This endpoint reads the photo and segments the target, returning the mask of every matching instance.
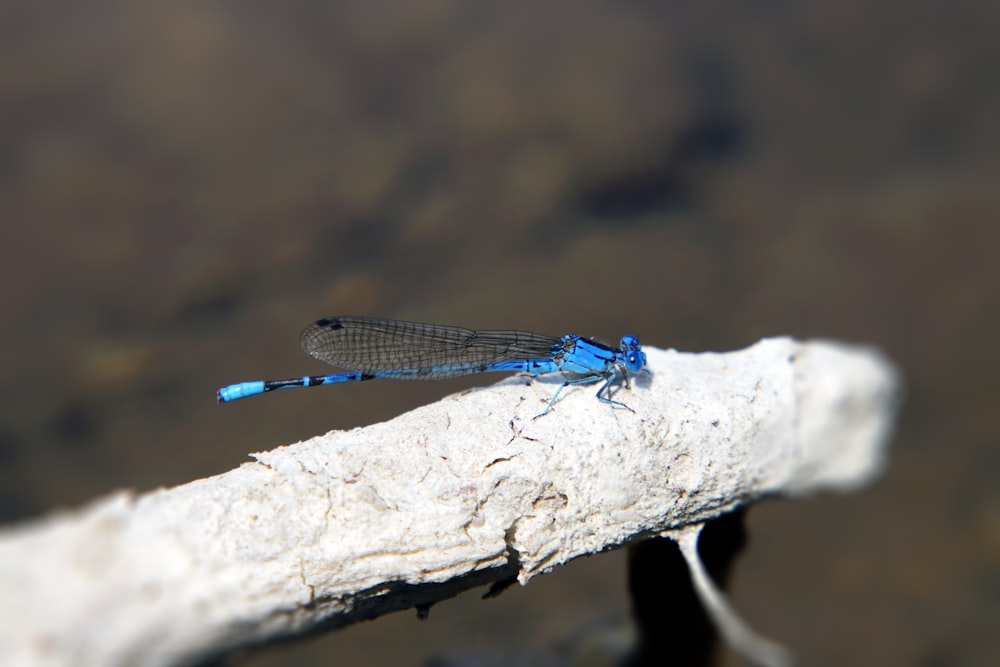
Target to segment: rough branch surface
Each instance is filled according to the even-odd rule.
[[[702,523],[734,507],[768,496],[852,489],[870,481],[882,469],[898,396],[897,374],[880,355],[864,348],[778,338],[732,353],[689,354],[646,348],[650,373],[615,395],[635,412],[598,403],[589,387],[567,388],[550,413],[537,418],[560,381],[511,377],[491,387],[466,392],[366,428],[340,431],[254,455],[255,461],[218,476],[147,494],[116,493],[81,509],[0,531],[0,664],[171,665],[188,663],[239,646],[351,622],[448,597],[470,587],[514,577],[522,583],[573,558]]]

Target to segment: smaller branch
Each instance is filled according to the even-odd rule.
[[[206,659],[236,648],[344,625],[403,608],[425,606],[474,586],[516,578],[521,584],[576,557],[703,523],[729,510],[774,494],[799,495],[824,490],[850,490],[869,482],[882,470],[900,388],[894,369],[874,351],[830,343],[802,343],[782,338],[765,340],[742,352],[690,354],[646,348],[650,372],[616,395],[631,411],[598,403],[586,388],[567,388],[549,414],[539,416],[559,382],[512,377],[490,387],[452,396],[381,424],[327,435],[254,455],[255,460],[225,474],[141,495],[120,491],[87,507],[0,531],[0,663],[30,665],[178,665]],[[717,600],[702,581],[702,595]]]
[[[698,539],[705,524],[696,524],[674,531],[669,531],[664,534],[676,541],[688,565],[694,587],[704,607],[725,639],[733,648],[755,664],[771,667],[791,667],[794,661],[789,651],[784,647],[755,633],[738,615],[730,606],[725,596],[715,585],[707,573],[701,561],[698,551]]]

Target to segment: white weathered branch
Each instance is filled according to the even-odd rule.
[[[0,664],[177,665],[240,646],[323,627],[335,627],[448,597],[474,585],[515,577],[521,582],[579,556],[702,523],[734,507],[768,496],[854,489],[880,473],[898,398],[898,380],[892,367],[875,352],[862,348],[778,338],[729,354],[689,354],[646,348],[650,372],[617,394],[634,412],[595,401],[592,386],[568,388],[550,413],[537,418],[559,382],[513,377],[487,388],[465,392],[369,427],[337,432],[267,452],[225,474],[142,495],[119,492],[79,510],[0,531]]]

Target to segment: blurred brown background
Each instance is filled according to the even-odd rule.
[[[648,345],[693,350],[737,349],[769,334],[877,343],[904,369],[909,396],[888,477],[865,494],[759,505],[750,514],[751,542],[735,573],[734,604],[756,628],[791,645],[805,665],[1000,665],[1000,425],[1000,306],[998,5],[956,2],[873,3],[837,0],[733,2],[561,1],[460,2],[447,0],[145,2],[8,0],[0,5],[0,476],[0,519],[11,522],[81,503],[116,488],[174,485],[236,467],[249,452],[383,419],[492,377],[433,383],[377,382],[283,393],[218,407],[214,389],[233,381],[327,372],[297,348],[299,329],[321,315],[367,314],[610,339],[634,331]],[[436,606],[425,623],[409,611],[236,661],[241,665],[577,665],[621,648],[629,620],[622,552],[585,559],[484,603],[478,590]]]

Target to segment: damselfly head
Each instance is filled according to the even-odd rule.
[[[626,335],[621,339],[620,348],[624,356],[624,360],[625,368],[630,372],[637,372],[645,366],[646,362],[646,355],[642,351],[638,339],[632,335]]]

